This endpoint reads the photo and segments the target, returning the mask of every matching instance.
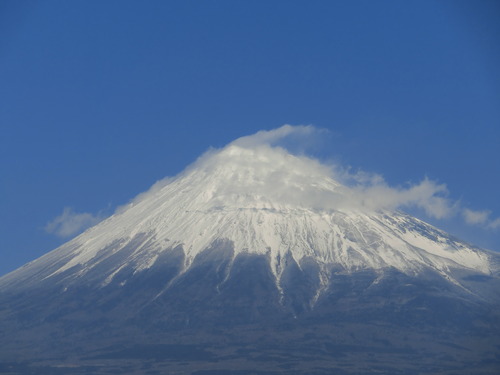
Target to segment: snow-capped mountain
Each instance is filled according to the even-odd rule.
[[[162,253],[181,247],[185,255],[184,269],[188,269],[195,257],[210,247],[216,241],[230,241],[234,250],[232,259],[243,252],[267,255],[278,285],[283,269],[281,261],[290,255],[298,265],[305,259],[317,262],[325,285],[328,281],[328,269],[334,266],[349,272],[364,269],[379,270],[392,267],[410,276],[430,269],[453,281],[452,269],[464,269],[488,275],[494,272],[491,254],[459,241],[419,220],[399,212],[382,211],[369,213],[360,208],[342,208],[342,201],[348,199],[348,189],[332,179],[326,169],[313,159],[291,155],[282,149],[264,146],[251,149],[231,144],[223,150],[205,156],[179,176],[162,182],[111,217],[58,249],[4,278],[1,285],[31,278],[36,274],[39,279],[47,280],[71,270],[65,283],[80,278],[109,258],[119,256],[120,262],[112,262],[101,274],[101,285],[107,285],[125,267],[131,267],[137,273],[152,267]],[[134,243],[134,250],[130,251],[130,243]],[[338,205],[341,209],[332,209],[333,205]]]
[[[67,341],[80,341],[87,353],[107,345],[121,345],[128,340],[124,335],[132,326],[142,342],[152,332],[164,332],[166,336],[155,336],[154,342],[165,342],[168,333],[193,327],[206,334],[208,327],[231,328],[255,324],[275,328],[281,324],[294,324],[298,332],[320,326],[327,330],[335,328],[340,335],[352,334],[352,325],[375,321],[367,330],[374,337],[374,327],[384,321],[390,332],[401,330],[416,335],[409,327],[456,322],[470,331],[474,325],[494,333],[500,321],[491,308],[499,304],[499,255],[462,242],[420,220],[386,206],[374,207],[353,189],[336,180],[330,168],[311,158],[291,154],[284,149],[266,144],[253,144],[244,138],[218,150],[209,151],[179,175],[159,182],[107,219],[55,250],[0,279],[1,329],[7,341],[0,342],[8,355],[18,355],[21,347],[35,336],[56,338],[54,352],[74,356]],[[480,360],[499,359],[487,349],[478,354]],[[114,340],[95,344],[103,332]],[[338,327],[340,321],[349,322],[349,329]],[[383,336],[391,342],[396,338]],[[42,357],[37,346],[35,353]]]

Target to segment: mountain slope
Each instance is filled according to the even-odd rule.
[[[295,156],[280,148],[236,142],[221,150],[209,152],[175,178],[164,180],[104,221],[55,250],[0,279],[0,361],[17,360],[10,372],[19,373],[34,371],[55,373],[57,366],[64,366],[66,373],[147,373],[146,362],[157,372],[201,373],[209,368],[217,373],[256,370],[266,373],[326,374],[331,373],[367,373],[379,364],[381,373],[495,373],[500,362],[499,254],[485,251],[463,242],[407,214],[387,208],[374,209],[352,189],[334,180],[330,168],[304,156]]]
[[[111,217],[62,247],[8,276],[1,279],[0,285],[39,273],[39,278],[50,278],[71,269],[77,270],[74,277],[81,277],[110,257],[121,260],[108,262],[109,268],[102,271],[102,285],[111,282],[121,268],[131,265],[135,272],[150,268],[162,253],[182,246],[186,258],[184,268],[188,268],[195,257],[218,240],[228,240],[233,243],[235,254],[243,252],[269,255],[272,271],[278,282],[281,275],[280,261],[289,255],[299,264],[303,258],[313,258],[322,269],[329,265],[335,265],[347,270],[395,268],[405,274],[415,274],[429,268],[452,280],[451,269],[464,269],[486,274],[493,273],[490,254],[459,241],[421,221],[399,212],[366,212],[360,209],[332,209],[331,203],[347,199],[348,190],[326,174],[317,173],[318,163],[311,159],[296,157],[276,148],[248,149],[232,145],[218,153],[205,157],[181,175],[153,189]]]

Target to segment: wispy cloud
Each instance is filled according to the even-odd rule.
[[[158,182],[148,191],[139,195],[128,205],[118,209],[119,212],[159,192],[167,185],[187,174],[201,171],[209,176],[219,173],[221,167],[233,171],[230,183],[222,184],[215,190],[210,192],[216,204],[223,206],[232,200],[245,196],[256,197],[271,204],[300,206],[314,209],[374,211],[416,208],[423,210],[428,217],[443,219],[459,216],[468,224],[481,226],[490,229],[500,229],[500,218],[491,221],[489,210],[475,211],[463,206],[461,202],[452,199],[446,185],[425,177],[421,181],[397,186],[390,186],[381,175],[360,171],[354,172],[349,168],[333,163],[325,163],[300,153],[290,152],[290,146],[297,152],[297,144],[311,145],[324,136],[326,131],[310,126],[297,126],[285,125],[277,129],[262,131],[237,139],[221,149],[210,149],[177,177],[167,178]],[[256,174],[249,179],[249,174]]]
[[[490,229],[496,230],[500,230],[500,218],[497,218],[497,219],[490,221],[487,226]]]
[[[389,209],[397,209],[407,207],[414,207],[423,209],[428,216],[440,219],[452,216],[456,210],[456,204],[448,198],[448,191],[447,186],[425,178],[420,182],[406,187],[390,187],[380,176],[375,183],[366,184],[366,183],[355,185],[350,187],[351,194],[351,201],[353,206],[359,205],[364,208],[372,210]]]
[[[71,207],[66,207],[61,214],[51,221],[45,226],[45,231],[48,233],[54,234],[59,237],[64,238],[71,237],[100,222],[104,218],[101,214],[95,215],[88,213],[75,213]]]
[[[242,137],[229,144],[226,148],[235,145],[250,149],[259,149],[259,155],[267,154],[269,158],[274,158],[273,163],[283,166],[287,163],[296,171],[289,171],[289,176],[294,175],[298,180],[301,176],[306,180],[313,179],[313,175],[327,175],[342,184],[335,192],[322,190],[315,186],[308,186],[307,181],[302,181],[298,190],[292,193],[293,189],[287,186],[288,194],[276,196],[283,184],[283,179],[277,184],[260,183],[258,187],[248,187],[253,192],[257,191],[277,199],[282,198],[291,201],[334,209],[353,209],[374,211],[388,209],[420,208],[430,217],[442,219],[460,215],[467,224],[478,225],[491,229],[500,229],[500,218],[491,221],[489,210],[475,211],[465,207],[458,201],[452,200],[446,185],[432,180],[426,177],[417,183],[408,183],[403,186],[391,186],[379,175],[360,171],[353,173],[347,168],[337,165],[328,165],[302,155],[294,157],[301,159],[301,163],[286,161],[283,153],[276,152],[277,146],[282,146],[284,139],[291,138],[304,142],[322,135],[324,131],[311,126],[297,126],[285,125],[279,128],[267,131],[261,131],[249,136]]]
[[[462,210],[462,213],[465,221],[469,224],[473,224],[478,225],[487,223],[490,213],[490,212],[485,210],[483,211],[476,211],[466,208]]]
[[[292,138],[296,139],[300,136],[302,143],[305,138],[310,138],[316,134],[324,131],[311,125],[304,126],[304,125],[295,126],[289,125],[284,125],[279,128],[268,130],[262,130],[252,135],[240,137],[229,144],[249,148],[265,145],[273,146],[286,140]]]
[[[477,211],[466,208],[462,210],[463,217],[466,223],[473,225],[478,225],[486,228],[492,230],[496,230],[500,229],[500,218],[492,219],[490,218],[491,212],[487,210]]]

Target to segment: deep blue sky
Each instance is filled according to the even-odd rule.
[[[393,186],[428,178],[447,184],[452,199],[475,211],[490,210],[489,222],[500,216],[500,4],[496,1],[178,1],[15,1],[0,1],[0,276],[66,241],[44,231],[46,225],[70,206],[74,212],[107,215],[164,176],[175,175],[210,146],[220,147],[240,136],[288,124],[312,124],[332,131],[318,156],[382,175]],[[459,216],[443,221],[421,217],[464,239],[490,249],[500,250],[500,229],[485,228],[487,224],[468,225]]]

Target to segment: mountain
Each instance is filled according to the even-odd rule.
[[[161,181],[107,219],[57,249],[0,278],[0,373],[95,374],[113,373],[250,374],[325,374],[398,373],[494,374],[500,369],[500,255],[471,246],[420,220],[399,211],[384,207],[375,208],[354,190],[334,179],[330,168],[313,159],[288,153],[285,149],[264,144],[254,146],[240,141],[207,153],[177,177]]]

